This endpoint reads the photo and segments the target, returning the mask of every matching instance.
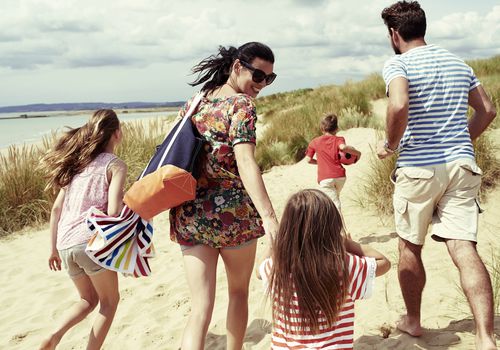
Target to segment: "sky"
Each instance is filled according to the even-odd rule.
[[[186,99],[197,90],[187,84],[195,79],[190,69],[204,58],[217,52],[218,46],[238,46],[249,41],[260,41],[272,47],[276,58],[274,69],[279,78],[261,93],[266,94],[331,84],[340,84],[348,80],[358,80],[374,72],[380,73],[384,62],[393,54],[380,13],[382,9],[395,1],[384,0],[164,0],[0,0],[2,10],[0,14],[0,106],[40,103],[82,102],[177,101]],[[427,17],[427,42],[442,46],[466,59],[485,58],[500,54],[500,5],[497,0],[420,0]]]

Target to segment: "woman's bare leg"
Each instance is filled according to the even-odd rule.
[[[248,305],[249,283],[255,261],[257,239],[252,242],[244,247],[236,249],[221,249],[221,253],[225,266],[228,282],[228,292],[229,300],[226,323],[227,333],[227,350],[241,350],[242,348],[248,320]]]
[[[183,257],[185,270],[188,284],[191,296],[191,312],[183,334],[181,350],[203,350],[206,336],[211,319],[214,305],[216,281],[216,273],[219,250],[205,245],[197,245],[183,251]]]

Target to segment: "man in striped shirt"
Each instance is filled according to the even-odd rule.
[[[475,162],[472,141],[482,133],[496,116],[494,107],[471,68],[460,59],[446,50],[434,45],[427,45],[424,38],[426,29],[425,13],[417,2],[400,1],[383,10],[382,17],[389,31],[390,40],[396,55],[386,62],[383,73],[389,99],[387,111],[386,131],[387,139],[376,148],[380,159],[399,153],[396,170],[394,175],[395,189],[393,201],[395,212],[396,229],[400,237],[399,280],[407,311],[398,324],[399,329],[413,336],[420,336],[422,332],[420,317],[421,297],[425,282],[425,272],[421,257],[421,252],[429,226],[432,222],[432,238],[446,243],[451,258],[459,270],[462,286],[471,307],[476,323],[476,344],[478,349],[496,349],[493,333],[493,307],[491,282],[487,271],[476,250],[478,213],[477,197],[481,181],[481,171]],[[467,119],[468,105],[475,109],[472,117]]]

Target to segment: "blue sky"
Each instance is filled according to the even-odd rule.
[[[0,106],[36,103],[77,102],[167,101],[184,100],[196,90],[187,84],[194,79],[189,70],[201,59],[216,52],[218,45],[239,45],[249,41],[261,41],[271,46],[276,56],[275,70],[279,77],[272,85],[264,90],[263,94],[360,79],[372,72],[380,72],[384,62],[392,53],[379,12],[394,1],[382,0],[365,1],[361,0],[252,0],[192,0],[188,1],[154,0],[137,1],[133,0],[111,1],[89,0],[84,2],[73,0],[3,0],[0,18]],[[427,42],[440,45],[465,58],[482,58],[500,54],[500,5],[494,0],[423,0],[419,2],[426,12],[428,21]]]

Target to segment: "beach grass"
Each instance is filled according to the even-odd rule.
[[[28,225],[34,225],[46,222],[49,217],[51,203],[53,199],[52,195],[44,191],[45,185],[42,172],[38,168],[39,161],[42,153],[36,146],[29,145],[18,147],[10,147],[5,154],[0,154],[0,236],[19,230]]]
[[[38,166],[42,157],[50,148],[58,137],[54,133],[45,137],[40,145],[11,146],[6,152],[0,154],[0,237],[30,226],[46,223],[50,216],[50,210],[56,194],[44,190],[46,185],[43,172]],[[154,151],[156,146],[162,142],[174,117],[164,117],[147,121],[125,122],[122,126],[124,136],[122,144],[117,148],[117,155],[127,163],[128,169],[126,184],[126,189],[133,183],[149,160]]]
[[[309,142],[315,137],[322,135],[319,125],[322,117],[327,114],[333,113],[338,116],[339,130],[344,130],[356,127],[381,128],[380,124],[372,112],[371,101],[385,95],[385,89],[382,78],[378,75],[371,75],[365,80],[358,82],[348,82],[341,86],[325,86],[315,89],[305,89],[276,94],[257,99],[257,110],[262,114],[264,123],[268,125],[258,143],[256,155],[257,161],[262,170],[267,170],[276,165],[293,164],[303,158]]]
[[[390,180],[391,173],[395,168],[397,159],[395,156],[380,160],[374,155],[370,160],[369,171],[363,178],[362,190],[356,196],[355,202],[360,206],[373,209],[379,214],[386,216],[393,214],[392,197],[394,186]],[[488,192],[493,189],[497,185],[500,178],[500,160],[497,156],[499,150],[493,141],[489,132],[482,135],[473,143],[476,157],[476,162],[483,172],[480,193],[480,199],[486,202]],[[380,140],[384,139],[382,133],[379,133],[378,138]]]

